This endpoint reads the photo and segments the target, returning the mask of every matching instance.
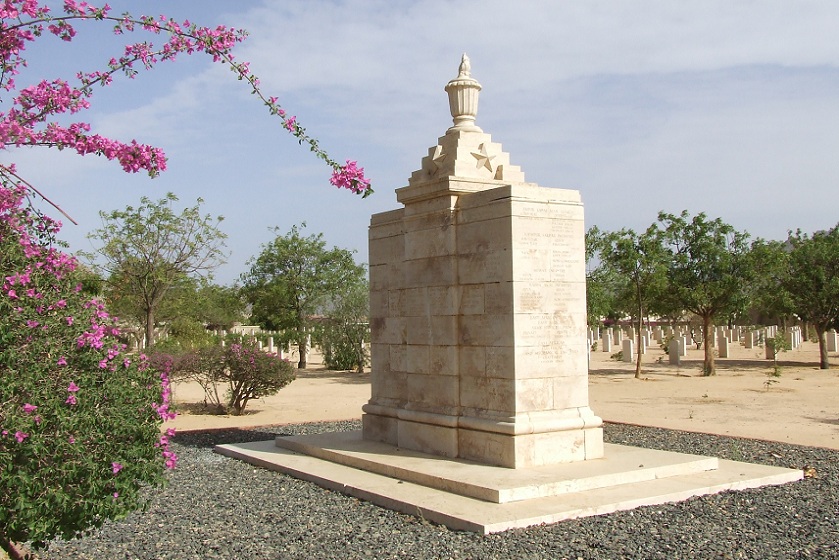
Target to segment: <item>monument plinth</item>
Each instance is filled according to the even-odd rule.
[[[475,124],[480,85],[472,76],[465,54],[457,77],[446,86],[454,122],[411,175],[408,186],[395,190],[402,208],[372,216],[369,232],[370,314],[372,337],[371,398],[363,407],[363,431],[278,438],[274,441],[216,446],[217,451],[453,528],[485,533],[673,501],[716,492],[789,482],[802,478],[802,471],[603,443],[602,422],[589,407],[588,389],[583,206],[578,192],[528,184],[507,153]]]
[[[479,83],[469,76],[469,63],[465,55],[457,78],[446,85],[454,124],[422,160],[422,168],[412,174],[408,186],[396,191],[402,209],[372,216],[370,231],[372,397],[364,409],[364,438],[388,443],[402,448],[514,468],[596,459],[603,456],[601,420],[588,407],[583,206],[577,191],[545,188],[526,182],[520,169],[510,164],[510,156],[475,124]]]

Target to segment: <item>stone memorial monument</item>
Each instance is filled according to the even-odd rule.
[[[485,533],[683,499],[724,490],[783,483],[802,478],[802,471],[603,443],[602,421],[589,407],[588,388],[583,205],[578,191],[542,187],[526,182],[522,171],[476,122],[480,85],[471,75],[470,61],[464,54],[457,77],[446,85],[453,124],[428,152],[406,186],[395,191],[400,208],[372,216],[369,234],[370,251],[371,397],[363,407],[362,431],[278,438],[274,441],[218,446],[217,452],[290,474],[395,509],[455,528]]]
[[[364,438],[386,442],[402,448],[516,468],[602,458],[602,421],[588,407],[584,238],[583,209],[578,191],[545,188],[526,182],[520,169],[510,164],[510,156],[475,124],[480,85],[470,74],[469,59],[464,55],[458,76],[446,86],[454,124],[422,160],[422,168],[412,174],[408,186],[395,191],[404,208],[372,216],[370,231],[370,263],[372,351],[372,397],[364,409]]]

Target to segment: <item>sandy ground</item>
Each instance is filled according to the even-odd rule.
[[[831,354],[831,370],[818,370],[818,346],[805,342],[799,349],[781,354],[778,360],[783,369],[781,377],[769,378],[772,362],[762,358],[762,348],[749,350],[732,346],[731,358],[717,360],[718,374],[713,377],[701,377],[702,351],[690,350],[681,367],[667,366],[667,358],[657,347],[644,356],[643,379],[634,380],[634,364],[612,361],[605,352],[592,352],[590,372],[590,406],[605,421],[630,423],[699,432],[763,439],[839,449],[839,354]],[[360,418],[362,406],[370,397],[369,375],[327,371],[315,363],[312,368],[298,372],[298,378],[276,395],[251,402],[245,414],[240,417],[199,414],[195,405],[203,400],[203,391],[196,385],[179,384],[173,391],[181,412],[178,418],[167,426],[183,430],[253,426]]]

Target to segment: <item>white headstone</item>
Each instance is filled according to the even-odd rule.
[[[634,340],[627,338],[623,340],[622,347],[622,360],[625,362],[631,363],[635,361],[634,348]]]

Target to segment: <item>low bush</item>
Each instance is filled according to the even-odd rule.
[[[204,403],[213,413],[228,413],[234,415],[241,415],[251,400],[273,395],[295,379],[294,367],[286,360],[273,353],[266,352],[258,348],[255,340],[244,340],[224,346],[211,346],[198,348],[178,355],[155,354],[150,361],[160,367],[170,367],[174,380],[198,382],[204,391]],[[225,398],[221,397],[220,388],[226,386]]]

